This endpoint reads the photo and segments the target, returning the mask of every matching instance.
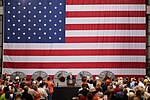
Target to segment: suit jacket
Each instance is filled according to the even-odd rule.
[[[69,74],[67,77],[67,80],[70,80],[71,79]],[[72,76],[72,80],[75,80],[75,78],[73,74]]]

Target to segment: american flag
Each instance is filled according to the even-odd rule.
[[[70,72],[76,75],[82,71],[87,71],[94,75],[99,75],[103,71],[108,70],[112,72],[116,75],[130,75],[128,76],[138,75],[142,76],[146,74],[146,31],[146,0],[65,0],[5,0],[5,10],[4,37],[4,44],[3,63],[3,67],[2,72],[11,74],[12,73],[18,71],[24,72],[27,75],[31,75],[37,71],[43,71],[49,74],[49,75],[53,75],[57,72],[63,70]]]

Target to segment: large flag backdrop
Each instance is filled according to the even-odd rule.
[[[50,75],[54,75],[58,71],[63,70],[70,71],[74,74],[77,74],[81,71],[88,71],[92,73],[90,74],[96,75],[105,70],[111,71],[116,75],[145,75],[146,71],[146,28],[146,0],[65,0],[5,0],[4,35],[4,42],[3,47],[4,51],[3,56],[3,67],[2,72],[11,74],[16,71],[20,71],[25,73],[27,75],[32,75],[36,71],[44,71]]]

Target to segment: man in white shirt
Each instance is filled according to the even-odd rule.
[[[46,92],[45,87],[46,89],[46,84],[42,83],[39,85],[38,92],[40,92],[40,100],[47,100],[48,94]]]
[[[145,85],[143,84],[141,79],[137,80],[139,81],[138,86],[141,87],[145,88]]]

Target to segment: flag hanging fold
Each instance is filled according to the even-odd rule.
[[[65,0],[5,0],[4,33],[4,44],[3,63],[3,67],[2,72],[11,74],[16,71],[20,71],[25,73],[27,75],[31,75],[35,72],[40,70],[45,72],[50,75],[54,75],[58,71],[63,70],[70,71],[74,74],[77,74],[81,71],[89,71],[93,75],[99,75],[103,71],[107,70],[111,71],[116,75],[146,75],[146,11],[146,0]]]

